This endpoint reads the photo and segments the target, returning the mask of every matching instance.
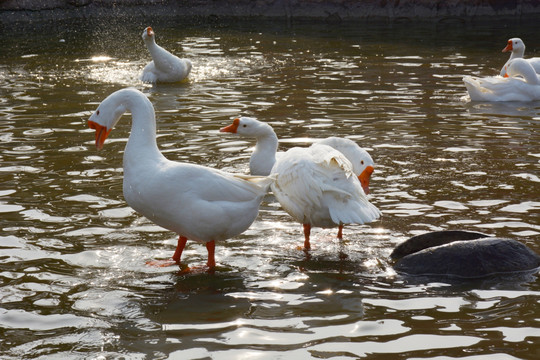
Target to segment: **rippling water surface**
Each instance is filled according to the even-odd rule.
[[[463,75],[495,75],[508,57],[500,52],[509,37],[522,36],[530,54],[540,56],[540,47],[534,26],[512,25],[500,31],[486,25],[350,25],[260,24],[234,21],[216,26],[135,20],[128,23],[98,23],[87,27],[66,23],[28,25],[0,39],[0,210],[2,217],[0,241],[0,354],[2,358],[191,359],[417,358],[532,359],[540,357],[540,284],[537,273],[465,282],[448,279],[406,278],[394,273],[388,256],[394,246],[411,236],[433,230],[463,229],[516,238],[540,253],[540,130],[540,103],[469,103],[461,79]],[[365,226],[346,226],[342,243],[335,239],[336,229],[315,229],[309,256],[296,248],[303,242],[302,230],[269,195],[255,223],[244,234],[216,246],[217,274],[180,274],[174,268],[156,269],[145,265],[146,260],[172,256],[177,236],[150,223],[127,206],[122,197],[122,153],[131,127],[128,115],[123,118],[101,152],[95,151],[93,130],[87,129],[86,119],[109,93],[131,85],[146,93],[156,108],[159,146],[168,158],[246,173],[253,142],[217,132],[238,115],[254,116],[273,125],[283,150],[332,135],[351,138],[370,151],[376,163],[369,198],[384,214],[381,220]],[[139,36],[146,25],[153,25],[160,45],[193,61],[193,70],[188,83],[152,86],[140,84],[137,76],[150,58]],[[206,248],[190,241],[182,259],[193,266],[205,264]]]

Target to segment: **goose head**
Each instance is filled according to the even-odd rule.
[[[98,150],[102,149],[105,141],[112,129],[127,110],[125,103],[122,99],[122,94],[129,89],[125,89],[116,92],[110,95],[104,100],[102,102],[88,120],[88,125],[90,129],[94,129],[96,131],[95,138],[95,145]]]
[[[502,52],[506,52],[510,51],[511,52],[517,56],[521,56],[522,57],[525,51],[525,46],[523,41],[519,38],[511,38],[510,40],[509,38],[507,45],[502,51]]]
[[[340,150],[351,162],[353,166],[353,171],[358,177],[363,188],[365,193],[369,194],[370,191],[369,186],[370,178],[374,170],[374,162],[372,158],[367,151],[361,148],[354,144],[356,146],[351,146],[344,149]]]
[[[353,140],[336,137],[330,137],[323,140],[317,141],[317,143],[328,145],[342,153],[351,163],[353,167],[353,171],[358,177],[365,193],[369,195],[369,186],[370,178],[374,170],[374,161],[368,152],[360,147]]]
[[[144,29],[142,34],[142,38],[145,42],[150,41],[154,41],[154,36],[155,34],[152,28],[150,27],[148,27]]]
[[[232,124],[228,126],[221,128],[219,132],[226,132],[238,134],[242,136],[249,137],[258,138],[262,136],[270,134],[274,134],[274,132],[270,125],[252,118],[246,117],[241,117],[234,119]]]

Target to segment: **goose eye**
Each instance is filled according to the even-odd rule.
[[[244,128],[248,126],[246,125],[245,123],[243,126]]]
[[[364,165],[364,161],[362,159],[361,164],[362,165]]]
[[[100,116],[98,115],[100,115],[100,111],[98,109],[96,112],[96,115]]]

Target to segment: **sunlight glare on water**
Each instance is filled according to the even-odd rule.
[[[526,38],[528,54],[540,56],[535,26],[505,27],[469,24],[442,28],[434,24],[355,24],[327,25],[233,22],[217,26],[154,21],[157,43],[194,64],[188,81],[177,84],[141,84],[138,76],[151,58],[139,35],[148,24],[136,19],[80,31],[80,24],[42,24],[58,28],[53,34],[24,26],[11,37],[1,37],[0,74],[0,211],[3,220],[0,238],[0,357],[8,359],[28,358],[241,359],[368,358],[379,359],[531,359],[540,357],[538,304],[540,297],[538,275],[534,272],[466,281],[397,275],[388,256],[395,246],[409,237],[430,231],[462,229],[515,238],[539,252],[540,103],[469,103],[461,76],[496,74],[509,55],[499,52],[511,36]],[[246,232],[216,246],[217,273],[179,273],[178,269],[145,266],[146,260],[170,258],[176,246],[178,236],[155,225],[126,205],[122,193],[122,157],[131,124],[129,115],[123,116],[99,153],[95,150],[94,131],[87,128],[87,119],[107,95],[126,86],[143,90],[155,107],[160,150],[171,160],[190,162],[246,175],[254,141],[218,131],[239,116],[251,116],[271,124],[278,135],[280,152],[330,136],[350,137],[370,152],[376,164],[370,184],[370,201],[383,212],[382,219],[368,225],[345,225],[343,242],[336,239],[337,229],[312,229],[312,251],[303,252],[303,227],[289,218],[270,193],[262,203],[258,218]],[[205,245],[189,241],[181,260],[196,269],[207,261]]]

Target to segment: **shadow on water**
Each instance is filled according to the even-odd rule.
[[[533,117],[537,117],[540,111],[540,102],[527,103],[515,102],[468,102],[463,105],[467,111],[472,114],[503,116],[520,117],[524,117],[528,118]]]
[[[459,277],[427,275],[399,275],[398,278],[406,284],[415,286],[433,283],[439,283],[444,284],[441,288],[442,291],[453,291],[457,293],[478,290],[497,290],[495,289],[514,291],[527,291],[534,282],[538,281],[539,273],[539,269],[525,271],[508,274],[495,274],[479,278],[470,278],[464,279]]]

